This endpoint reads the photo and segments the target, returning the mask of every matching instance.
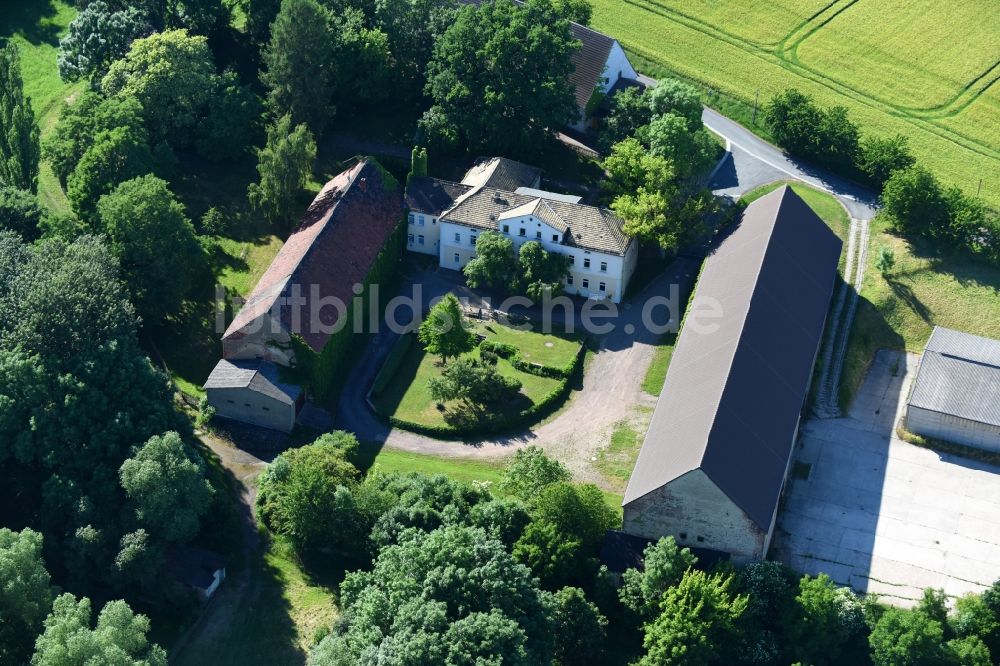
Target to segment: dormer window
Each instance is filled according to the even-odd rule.
[[[558,234],[553,234],[552,237],[552,242],[559,242],[559,238]]]

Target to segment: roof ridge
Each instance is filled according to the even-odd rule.
[[[712,424],[708,431],[707,438],[711,439],[713,432],[717,426],[717,417],[722,403],[722,399],[732,380],[732,371],[734,362],[743,342],[746,325],[751,307],[749,305],[743,312],[734,346],[726,367],[725,378],[722,383],[718,402],[714,404]],[[779,212],[786,193],[790,189],[786,184],[778,191],[782,192],[778,206],[774,208],[773,223],[769,225],[767,242],[765,246],[761,261],[757,263],[752,282],[753,287],[747,303],[752,304],[760,286],[760,276],[773,238]],[[708,449],[706,445],[699,458],[699,468],[704,469],[704,463]],[[718,483],[706,469],[705,473],[718,487]],[[773,194],[763,196],[759,201]],[[755,201],[747,207],[754,206]]]

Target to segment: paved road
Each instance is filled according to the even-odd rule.
[[[796,179],[833,194],[844,204],[853,218],[867,220],[874,216],[877,194],[868,189],[790,157],[779,148],[758,137],[748,128],[708,107],[704,107],[702,118],[707,128],[727,140],[731,154],[728,164],[723,164],[710,183],[711,189],[718,194],[736,197],[759,186],[783,179]],[[657,85],[656,79],[640,74],[638,78],[643,85],[650,87]]]
[[[723,167],[713,180],[712,189],[721,194],[741,194],[755,187],[780,179],[796,179],[835,195],[845,206],[853,217],[859,219],[869,219],[874,215],[875,193],[859,185],[804,164],[788,156],[776,147],[753,134],[749,129],[711,109],[706,107],[703,112],[703,121],[710,130],[726,139],[730,145],[733,167]]]

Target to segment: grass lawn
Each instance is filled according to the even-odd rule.
[[[439,375],[443,369],[438,356],[425,353],[420,345],[416,344],[410,350],[398,369],[394,381],[390,383],[382,394],[372,397],[377,411],[384,416],[391,416],[418,424],[430,426],[445,425],[443,412],[439,411],[428,390],[428,380]],[[522,383],[520,399],[505,407],[505,411],[516,413],[541,400],[558,386],[560,380],[532,375],[514,369],[506,359],[499,359],[497,367],[501,375],[518,378]],[[474,350],[468,355],[478,355],[478,350]]]
[[[645,435],[627,422],[618,423],[612,434],[609,445],[598,454],[597,468],[609,483],[618,490],[623,491],[631,475]]]
[[[884,223],[877,218],[873,221],[865,278],[846,357],[840,400],[845,407],[859,386],[876,350],[883,348],[921,352],[935,324],[993,338],[1000,338],[1000,267],[993,267],[964,256],[938,256],[922,245],[915,245],[888,232]],[[896,256],[896,266],[888,276],[882,276],[874,266],[882,246],[892,247]]]
[[[840,260],[839,269],[842,274],[846,261],[846,250],[849,239],[850,218],[846,210],[835,197],[825,192],[796,181],[781,181],[762,186],[747,193],[741,199],[741,203],[748,204],[773,191],[783,185],[789,185],[830,228],[840,238],[844,245]]]
[[[521,358],[530,363],[535,363],[554,368],[563,368],[571,363],[581,344],[575,339],[533,331],[522,331],[495,323],[473,321],[469,329],[475,333],[485,335],[487,339],[517,347]]]
[[[71,3],[64,0],[5,0],[0,15],[0,38],[10,37],[19,50],[26,97],[31,99],[32,108],[38,121],[43,142],[57,122],[63,101],[86,88],[86,83],[67,84],[60,79],[56,64],[58,41],[76,14],[76,10]],[[66,213],[70,211],[68,201],[59,183],[48,164],[43,161],[39,176],[39,198],[46,207],[55,212]]]
[[[651,395],[657,396],[661,393],[672,356],[677,337],[677,333],[666,333],[654,349],[653,359],[645,374],[642,387],[645,392]]]
[[[504,460],[480,460],[472,458],[446,457],[383,448],[382,444],[369,442],[361,444],[360,465],[365,472],[376,467],[384,473],[405,473],[416,472],[429,475],[441,474],[462,482],[485,484],[495,495],[504,496],[497,488],[503,474]],[[621,510],[622,494],[603,490],[604,497],[609,506],[617,511]],[[631,469],[631,465],[624,475],[626,482]]]
[[[619,39],[638,67],[654,77],[676,75],[696,83],[706,90],[706,102],[749,126],[757,94],[761,105],[786,88],[794,87],[814,97],[822,105],[844,105],[866,133],[907,136],[916,158],[946,181],[974,194],[981,177],[983,198],[994,207],[1000,206],[1000,120],[995,65],[1000,58],[1000,16],[991,0],[970,0],[957,7],[942,0],[871,0],[867,2],[813,0],[766,2],[743,0],[721,3],[704,0],[594,0],[593,27]]]

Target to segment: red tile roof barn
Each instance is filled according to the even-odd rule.
[[[296,321],[289,303],[278,304],[282,327],[291,333],[300,335],[314,351],[321,351],[331,335],[310,329],[310,305],[314,295],[321,299],[335,297],[349,307],[354,296],[353,286],[363,282],[379,253],[403,216],[403,189],[394,182],[387,182],[380,167],[370,160],[364,160],[340,174],[326,184],[306,211],[297,230],[289,237],[223,336],[223,341],[239,339],[248,325],[268,313],[280,298],[290,296],[294,285],[299,285],[304,302]],[[321,323],[329,327],[337,322],[337,308],[327,306],[320,311]]]

